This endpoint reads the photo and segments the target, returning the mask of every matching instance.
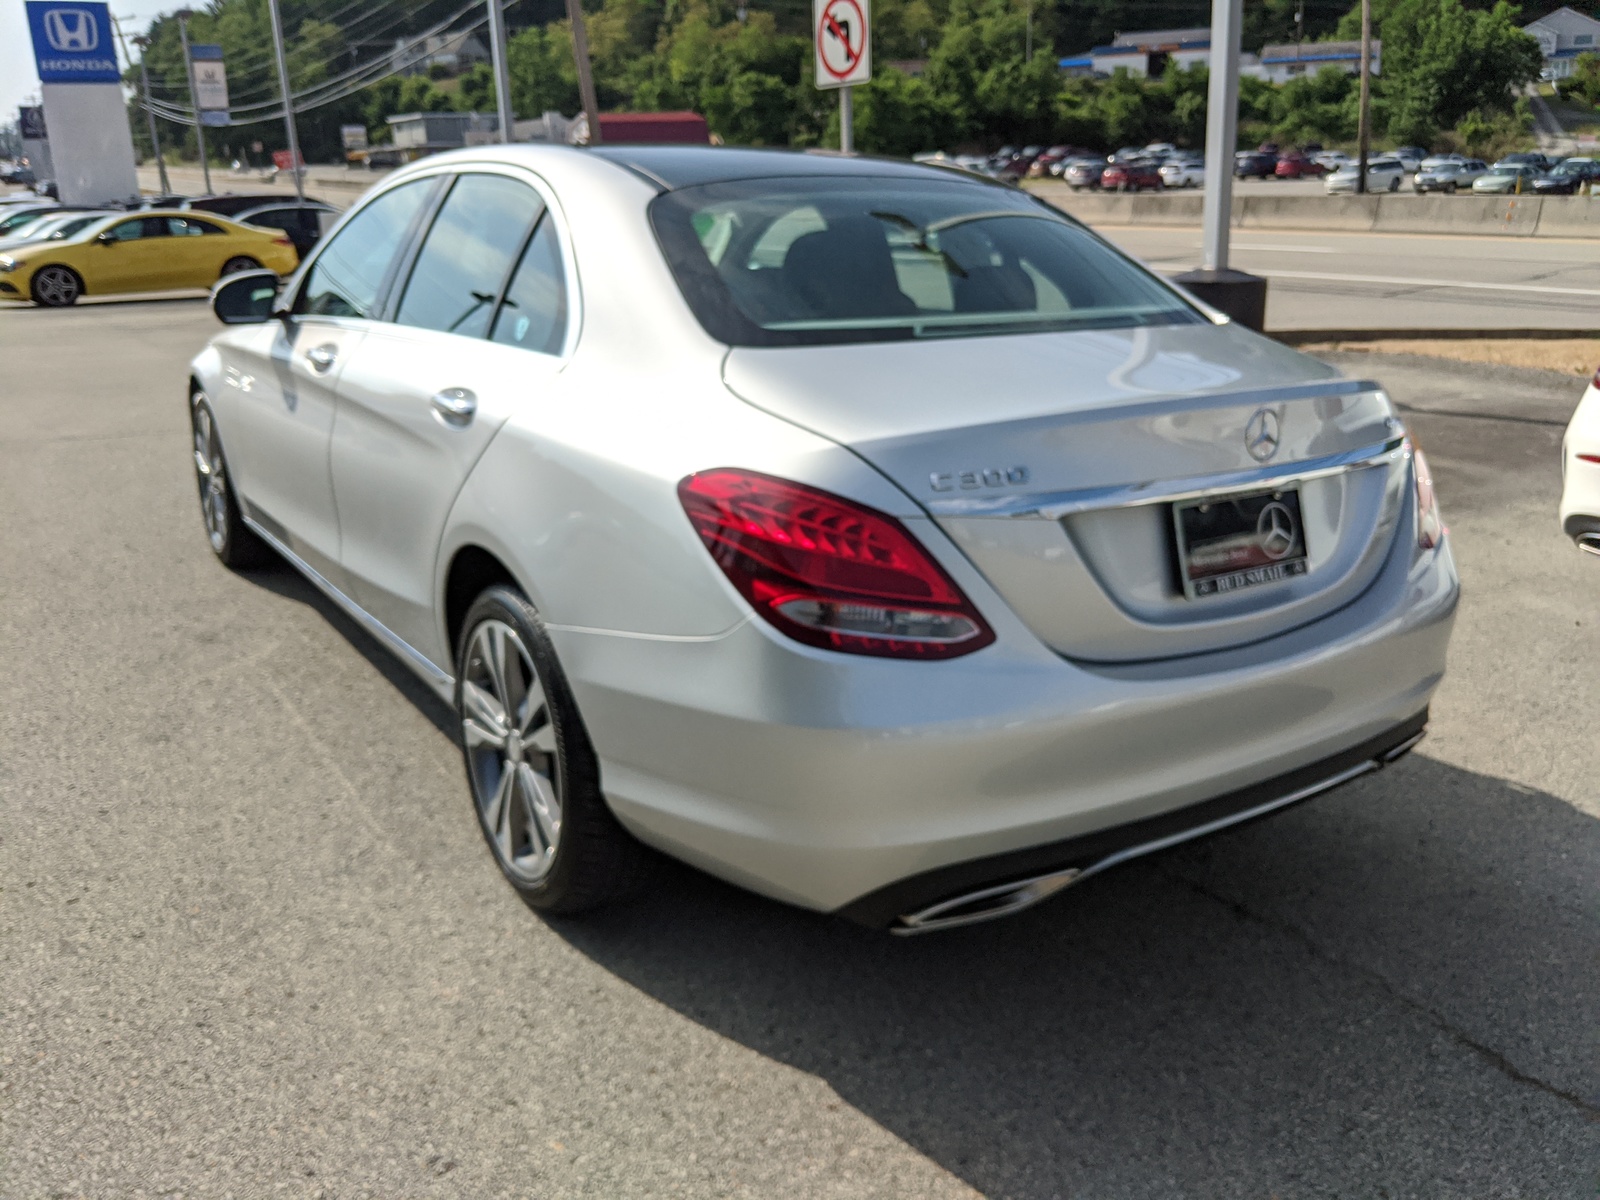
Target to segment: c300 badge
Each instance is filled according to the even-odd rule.
[[[1029,472],[1027,467],[1019,465],[1008,468],[991,468],[932,473],[929,480],[933,491],[940,492],[997,488],[1020,485],[1028,482]]]

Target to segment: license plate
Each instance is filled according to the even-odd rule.
[[[1298,489],[1289,488],[1174,503],[1173,510],[1180,574],[1186,596],[1193,598],[1219,595],[1304,575],[1307,570],[1307,553]]]

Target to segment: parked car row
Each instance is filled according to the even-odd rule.
[[[230,193],[192,197],[175,194],[145,197],[120,205],[80,206],[63,205],[30,192],[0,198],[0,239],[22,236],[19,228],[32,221],[73,212],[149,211],[153,209],[207,212],[230,218],[244,224],[281,231],[291,239],[298,254],[304,256],[338,218],[339,210],[321,201],[310,199],[302,201],[275,193]]]

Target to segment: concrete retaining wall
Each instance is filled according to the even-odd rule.
[[[1234,196],[1231,224],[1240,229],[1549,237],[1600,239],[1600,197],[1468,196],[1387,194],[1362,196],[1272,195]],[[1075,193],[1061,184],[1043,184],[1029,188],[1049,202],[1091,225],[1195,226],[1200,223],[1203,197],[1197,192],[1124,194]]]

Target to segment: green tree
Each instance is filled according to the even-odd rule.
[[[1373,123],[1392,140],[1430,144],[1441,129],[1450,129],[1475,110],[1485,114],[1513,112],[1516,90],[1538,78],[1543,59],[1537,41],[1515,25],[1520,8],[1503,0],[1486,10],[1469,10],[1458,0],[1374,0],[1374,22],[1382,41],[1382,72],[1375,89],[1383,97],[1384,124]],[[1358,8],[1341,22],[1340,33],[1360,32]]]

